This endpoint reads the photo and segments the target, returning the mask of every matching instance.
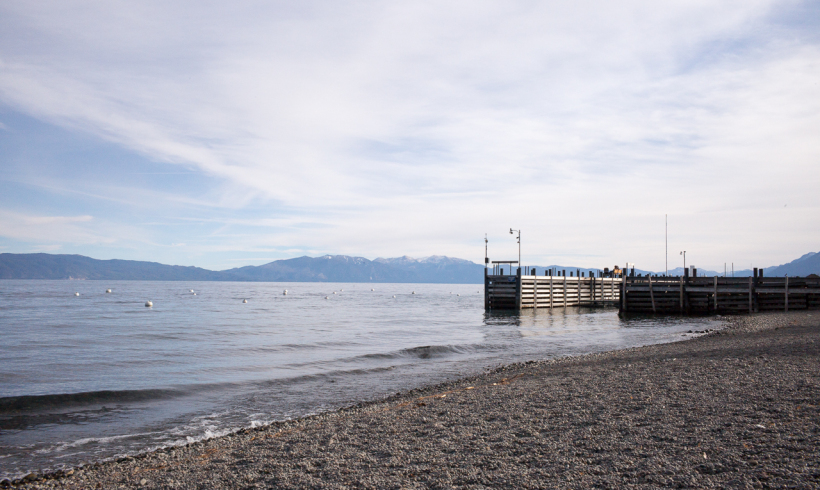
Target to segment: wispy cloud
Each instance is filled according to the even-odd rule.
[[[93,216],[34,216],[0,210],[0,236],[20,240],[56,242],[92,243],[103,242],[112,242],[114,239],[106,239],[88,232],[82,225],[93,220]]]
[[[817,242],[796,223],[816,221],[820,116],[820,49],[808,26],[783,23],[781,12],[806,7],[804,2],[758,1],[716,2],[474,2],[379,4],[313,2],[201,6],[182,3],[103,4],[90,11],[68,2],[5,5],[0,38],[0,102],[60,126],[112,142],[155,160],[205,174],[221,183],[211,188],[180,191],[161,220],[198,222],[207,228],[170,231],[163,243],[184,243],[206,255],[214,250],[317,250],[373,256],[445,254],[477,258],[484,231],[525,228],[532,260],[547,262],[578,256],[641,259],[658,268],[663,235],[657,218],[671,214],[676,244],[703,251],[702,267],[721,262],[731,253],[767,262],[782,262]],[[174,200],[157,189],[115,189],[100,183],[92,193],[136,206]],[[795,203],[789,219],[767,210],[787,196]],[[790,244],[756,231],[764,227],[792,236]],[[141,171],[112,165],[113,172]]]

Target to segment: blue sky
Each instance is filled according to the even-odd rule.
[[[0,6],[0,252],[78,253],[102,259],[123,258],[222,269],[303,255],[345,254],[369,257],[449,255],[481,262],[485,232],[493,259],[511,259],[518,253],[508,228],[522,229],[524,263],[602,267],[630,261],[643,269],[664,270],[664,214],[669,214],[669,268],[680,265],[679,250],[687,250],[687,262],[712,270],[734,261],[737,267],[780,265],[820,246],[820,3],[754,0],[657,2],[322,2],[3,2]]]

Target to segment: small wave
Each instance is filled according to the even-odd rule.
[[[452,354],[461,354],[471,352],[475,350],[474,346],[436,345],[430,346],[420,346],[409,348],[387,353],[381,353],[367,354],[356,357],[359,359],[396,359],[412,357],[422,359],[428,359],[442,357]]]
[[[133,439],[159,434],[163,434],[160,432],[146,432],[142,433],[135,433],[104,437],[96,437],[82,438],[74,441],[62,443],[54,446],[36,451],[35,452],[47,453],[54,452],[61,452],[71,448],[75,448],[92,444],[104,445],[105,444],[116,443],[122,440]]]
[[[182,394],[179,390],[156,389],[146,389],[144,390],[109,390],[89,392],[29,396],[4,397],[0,399],[0,414],[17,414],[59,410],[71,407],[94,405],[108,403],[137,402],[172,398]]]

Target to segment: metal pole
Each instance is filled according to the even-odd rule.
[[[665,215],[665,245],[666,265],[666,276],[668,276],[668,215],[669,214]]]
[[[487,267],[489,262],[488,257],[488,240],[486,232],[485,235],[485,270]]]
[[[510,228],[510,234],[513,234],[514,231],[518,233],[517,237],[517,241],[519,246],[519,255],[518,268],[521,268],[522,264],[521,263],[521,231]]]

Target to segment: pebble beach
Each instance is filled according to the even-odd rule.
[[[820,312],[791,312],[726,318],[726,328],[677,342],[582,356],[514,364],[489,370],[480,375],[404,393],[323,414],[242,431],[222,437],[148,453],[0,483],[3,487],[80,489],[85,488],[532,488],[785,488],[820,488]]]

